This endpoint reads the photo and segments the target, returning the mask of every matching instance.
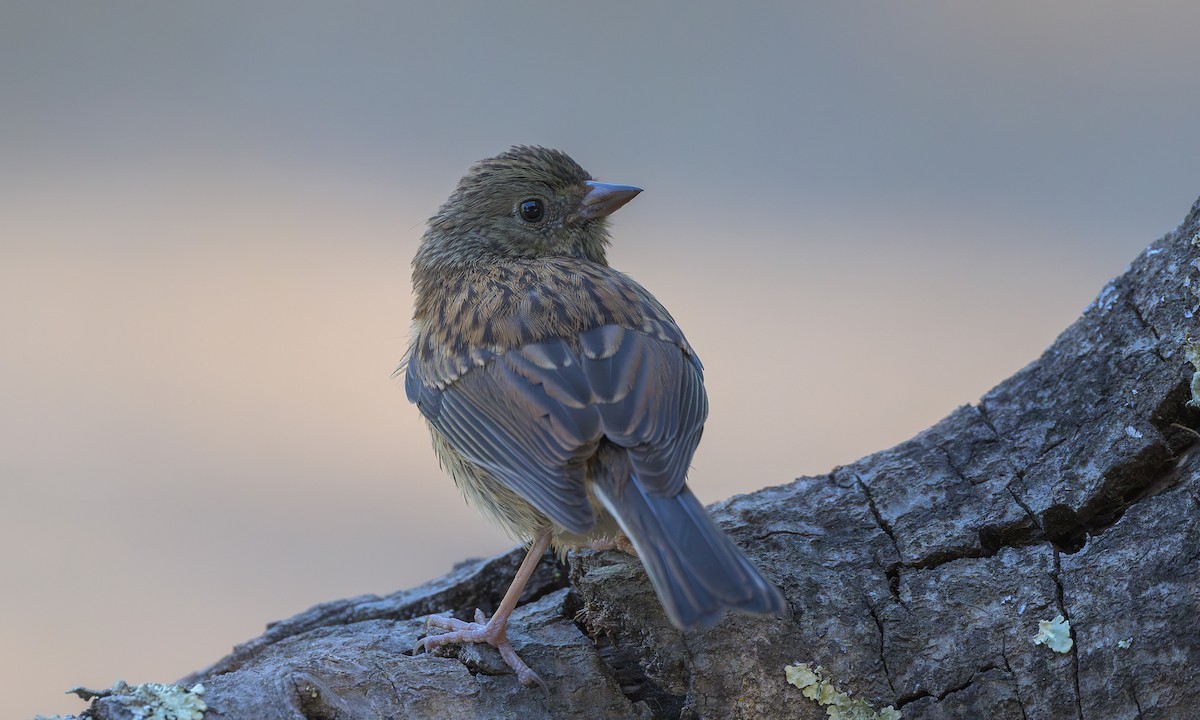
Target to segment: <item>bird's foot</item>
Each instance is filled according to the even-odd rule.
[[[496,648],[504,660],[514,671],[522,684],[529,687],[536,685],[548,693],[548,686],[518,655],[507,638],[507,618],[498,620],[495,616],[486,622],[482,611],[477,609],[475,615],[475,622],[467,622],[452,617],[433,615],[427,616],[426,629],[434,627],[448,631],[441,634],[426,636],[417,641],[417,649],[422,647],[427,651],[445,645],[457,643],[486,643]]]
[[[583,546],[595,551],[603,551],[614,550],[622,552],[637,558],[637,552],[629,538],[623,533],[619,533],[612,537],[598,540],[593,540]]]

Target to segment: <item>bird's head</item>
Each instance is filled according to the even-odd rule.
[[[642,191],[637,187],[594,182],[589,174],[564,152],[535,146],[514,146],[504,153],[475,163],[459,182],[455,191],[431,219],[414,264],[434,266],[488,261],[498,259],[533,259],[547,257],[575,257],[606,265],[607,217]]]

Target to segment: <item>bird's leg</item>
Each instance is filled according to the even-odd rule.
[[[429,616],[426,625],[448,630],[443,634],[427,636],[418,641],[418,647],[423,646],[427,651],[446,644],[486,642],[496,648],[507,663],[516,673],[521,683],[527,686],[540,685],[545,689],[545,685],[539,676],[519,657],[507,638],[507,622],[543,554],[550,544],[551,538],[550,528],[545,528],[537,534],[515,577],[495,613],[485,622],[482,611],[476,609],[475,622],[466,622],[451,617]]]

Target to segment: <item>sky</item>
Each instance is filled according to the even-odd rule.
[[[0,716],[81,711],[68,687],[172,680],[212,662],[271,622],[332,599],[398,590],[442,574],[458,560],[501,552],[514,544],[478,517],[438,468],[418,413],[390,375],[405,350],[411,312],[409,263],[427,220],[471,162],[524,142],[566,149],[598,179],[646,188],[614,217],[611,262],[644,284],[671,310],[705,363],[711,413],[689,482],[706,503],[827,470],[907,439],[1032,361],[1147,244],[1177,226],[1200,191],[1194,34],[1200,11],[1195,2],[730,2],[322,3],[254,3],[6,3],[0,6],[0,578],[0,673],[5,679]]]

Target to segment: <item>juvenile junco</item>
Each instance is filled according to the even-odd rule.
[[[506,638],[506,624],[529,577],[548,545],[563,550],[626,534],[641,561],[670,620],[681,629],[714,623],[729,608],[752,613],[783,613],[787,602],[716,526],[684,482],[708,412],[701,363],[667,310],[644,287],[606,263],[607,217],[641,192],[640,188],[597,182],[565,153],[540,147],[519,146],[473,165],[429,223],[413,263],[415,310],[409,350],[403,362],[407,395],[426,418],[438,458],[471,503],[515,537],[532,544],[512,584],[490,620],[477,610],[474,623],[433,615],[429,624],[449,631],[421,639],[426,649],[453,642],[486,642],[496,647],[526,686],[541,680],[516,654]]]

